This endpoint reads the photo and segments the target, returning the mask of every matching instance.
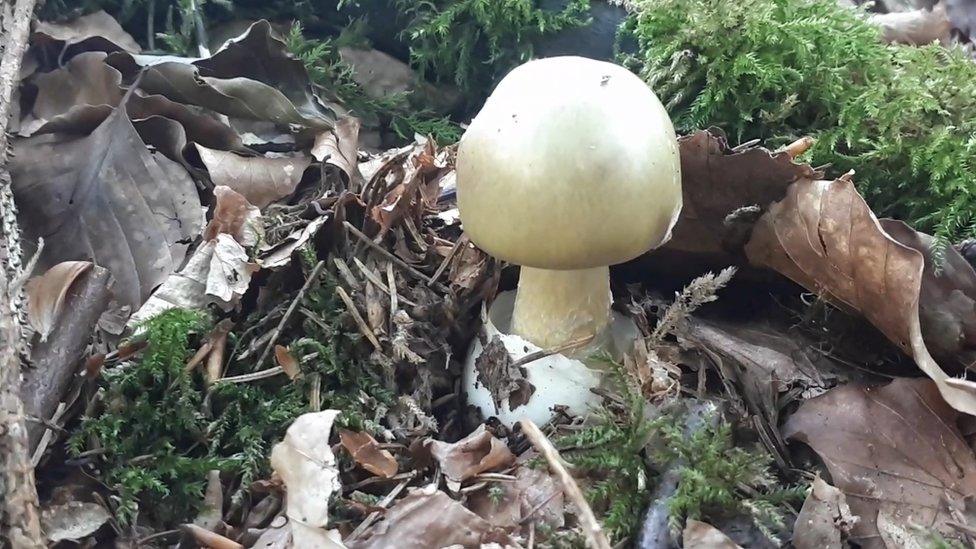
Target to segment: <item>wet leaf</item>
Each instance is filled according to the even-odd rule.
[[[340,442],[357,463],[372,474],[385,478],[390,478],[396,475],[398,471],[398,465],[396,460],[390,452],[379,448],[377,441],[367,433],[344,430],[339,430]]]
[[[935,381],[947,402],[957,410],[976,414],[976,383],[949,377],[932,357],[923,340],[919,314],[919,296],[923,277],[924,259],[919,252],[901,244],[887,234],[847,177],[832,181],[801,180],[791,185],[785,199],[772,205],[756,225],[746,249],[750,263],[775,270],[848,312],[860,313],[903,351],[913,357],[921,370]]]
[[[821,457],[829,471],[834,485],[845,493],[850,510],[861,519],[852,529],[852,539],[866,549],[904,546],[886,542],[880,524],[885,521],[904,525],[917,524],[937,531],[950,538],[957,534],[947,523],[952,517],[947,506],[963,508],[965,496],[976,492],[976,457],[961,436],[955,422],[959,414],[943,400],[936,385],[931,380],[900,378],[883,387],[868,387],[852,384],[836,388],[819,397],[806,401],[783,427],[783,436],[806,443]]]
[[[274,352],[277,364],[282,368],[291,381],[295,379],[301,374],[301,369],[298,361],[286,347],[281,345],[275,345]]]
[[[346,543],[350,549],[385,549],[390,547],[411,548],[445,547],[456,545],[467,547],[479,547],[492,528],[489,523],[434,487],[427,489],[417,490],[395,503],[389,510],[384,519],[366,530],[360,537]]]
[[[149,152],[128,119],[124,107],[119,107],[87,137],[65,138],[49,135],[13,141],[15,154],[10,165],[14,191],[27,241],[43,237],[47,243],[39,262],[42,269],[67,260],[90,260],[109,269],[116,281],[115,295],[122,304],[138,308],[155,287],[162,283],[184,259],[188,241],[199,234],[204,219],[195,184],[183,168],[169,159]]]
[[[707,523],[695,520],[688,520],[683,533],[683,544],[685,548],[704,549],[741,549],[741,547],[734,542],[727,536],[715,527]]]
[[[328,509],[331,495],[340,489],[338,465],[330,447],[329,438],[334,420],[340,412],[336,410],[327,410],[322,412],[304,414],[296,419],[288,429],[284,440],[274,446],[270,459],[273,469],[283,480],[287,488],[287,515],[293,528],[292,533],[295,547],[317,547],[330,538],[324,528],[328,525]]]
[[[852,514],[843,492],[818,477],[814,481],[811,489],[795,522],[792,541],[796,549],[842,549],[842,539],[845,539],[858,518]]]
[[[241,194],[252,204],[262,209],[276,200],[291,195],[300,181],[305,170],[311,164],[311,158],[304,156],[293,156],[271,157],[264,156],[246,157],[230,152],[211,149],[197,144],[200,157],[209,172],[212,181],[215,185],[226,186]]]
[[[111,519],[112,515],[101,505],[94,503],[72,501],[67,503],[46,508],[42,510],[41,517],[42,528],[48,540],[53,543],[57,543],[61,541],[78,541],[94,533],[103,525]]]
[[[42,275],[31,279],[26,285],[26,290],[28,301],[28,320],[30,324],[40,335],[41,342],[46,341],[48,336],[55,327],[69,289],[78,278],[92,267],[92,263],[87,261],[67,261],[50,268]]]
[[[515,457],[504,442],[497,438],[482,425],[473,432],[463,439],[455,443],[432,440],[426,443],[433,458],[437,460],[445,476],[452,481],[461,482],[483,472],[495,471],[509,467],[514,463]]]
[[[137,42],[125,31],[117,21],[103,10],[100,10],[63,23],[40,21],[36,23],[31,39],[31,44],[44,46],[51,45],[66,49],[72,46],[77,46],[76,50],[83,51],[104,51],[108,52],[121,50],[137,54],[141,49]]]

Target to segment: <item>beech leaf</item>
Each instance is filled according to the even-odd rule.
[[[43,274],[28,281],[25,288],[28,300],[28,320],[30,324],[40,335],[41,342],[46,341],[48,336],[55,327],[69,289],[78,278],[92,267],[92,263],[88,261],[66,261],[53,266]]]
[[[505,444],[486,429],[483,424],[479,428],[463,439],[455,443],[431,440],[426,443],[432,455],[438,462],[446,477],[450,480],[457,482],[463,481],[483,472],[497,470],[511,466],[515,462],[515,457]]]
[[[197,144],[200,157],[207,169],[214,184],[228,187],[241,194],[252,204],[262,209],[274,201],[292,194],[302,177],[305,170],[311,163],[311,159],[305,156],[271,157],[260,156],[254,157],[247,157],[229,152],[211,149]]]
[[[339,430],[340,440],[343,446],[358,464],[371,473],[384,478],[390,478],[396,475],[398,471],[397,461],[389,451],[381,449],[375,439],[367,433],[344,430]]]

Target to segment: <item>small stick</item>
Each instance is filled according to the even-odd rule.
[[[300,302],[320,273],[325,263],[324,261],[319,261],[315,266],[307,279],[291,303],[276,327],[271,337],[265,347],[256,365],[260,366],[266,360],[281,334],[286,324],[298,306]]]
[[[333,260],[339,273],[347,284],[353,289],[357,291],[361,289],[361,285],[357,279],[355,278],[348,265],[343,259],[336,257]]]
[[[811,136],[806,136],[796,140],[783,148],[779,152],[786,152],[791,158],[795,158],[801,155],[812,147],[815,141]]]
[[[382,350],[380,343],[373,332],[370,328],[347,292],[340,286],[336,286],[336,292],[345,304],[363,334],[378,351]]]
[[[463,245],[467,244],[468,239],[466,234],[462,234],[454,244],[447,255],[438,267],[434,274],[432,275],[431,280],[428,285],[439,279],[446,269],[451,261],[461,248]]]
[[[387,262],[386,267],[386,272],[390,293],[389,329],[391,334],[395,333],[395,324],[393,320],[399,307],[398,300],[398,296],[395,278],[395,274],[392,262]]]
[[[579,487],[564,465],[556,449],[535,423],[527,419],[523,419],[518,422],[524,434],[534,447],[545,458],[551,469],[556,475],[563,487],[564,492],[577,508],[580,520],[585,532],[589,546],[594,549],[611,549],[611,546],[593,512]]]
[[[344,540],[347,545],[359,536],[374,522],[380,517],[380,511],[374,511]],[[413,474],[410,477],[403,480],[388,494],[376,505],[382,509],[388,507],[399,494],[409,483],[413,479]]]
[[[226,377],[216,380],[216,383],[242,383],[260,380],[276,376],[285,372],[281,366],[275,366],[275,367],[260,371],[236,376]]]
[[[368,246],[386,258],[392,261],[412,274],[443,292],[447,293],[449,290],[446,286],[433,280],[428,276],[408,264],[400,258],[383,248],[372,240],[350,223],[344,220],[343,226],[351,233]]]
[[[594,339],[595,335],[590,335],[560,345],[551,349],[545,349],[533,352],[523,356],[512,363],[512,367],[520,367],[532,362],[552,355],[561,353],[568,350],[577,348],[587,344]]]
[[[731,148],[731,152],[739,152],[746,149],[750,148],[756,144],[760,143],[760,139],[756,138],[742,143],[736,146]]]
[[[367,279],[370,282],[389,295],[395,291],[395,284],[392,290],[383,282],[379,274],[370,269],[357,257],[353,257],[354,263]],[[397,297],[409,306],[416,306],[416,304],[402,296]],[[393,316],[393,311],[391,309],[390,316],[391,320]]]
[[[67,408],[65,402],[60,402],[50,420],[51,425],[44,432],[31,458],[32,466],[36,468],[55,435],[54,430],[50,427],[57,427],[58,430],[63,431],[61,427],[57,425]]]

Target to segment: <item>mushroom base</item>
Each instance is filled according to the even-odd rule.
[[[588,415],[602,408],[602,398],[589,390],[606,384],[606,365],[600,359],[579,359],[560,354],[555,354],[524,364],[522,374],[533,390],[526,403],[511,409],[508,395],[501,395],[500,405],[496,406],[491,390],[479,376],[478,359],[484,351],[484,344],[476,337],[466,360],[463,380],[468,404],[477,407],[483,418],[494,416],[507,426],[513,426],[518,420],[527,418],[540,425],[550,420],[555,406],[565,406],[568,412],[574,415]],[[498,338],[505,348],[512,362],[541,348],[520,336],[509,333],[515,301],[515,292],[504,292],[497,297],[490,307],[484,326],[488,343]],[[575,355],[581,357],[593,355],[601,351],[608,352],[617,360],[633,347],[633,343],[640,334],[632,319],[613,312],[606,340],[598,344],[591,344],[582,351],[577,351]]]

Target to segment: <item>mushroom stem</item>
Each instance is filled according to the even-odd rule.
[[[582,338],[593,337],[599,340],[610,321],[611,295],[609,281],[609,270],[607,266],[578,270],[553,270],[532,268],[523,266],[521,270],[511,327],[512,332],[544,349],[554,348]]]

